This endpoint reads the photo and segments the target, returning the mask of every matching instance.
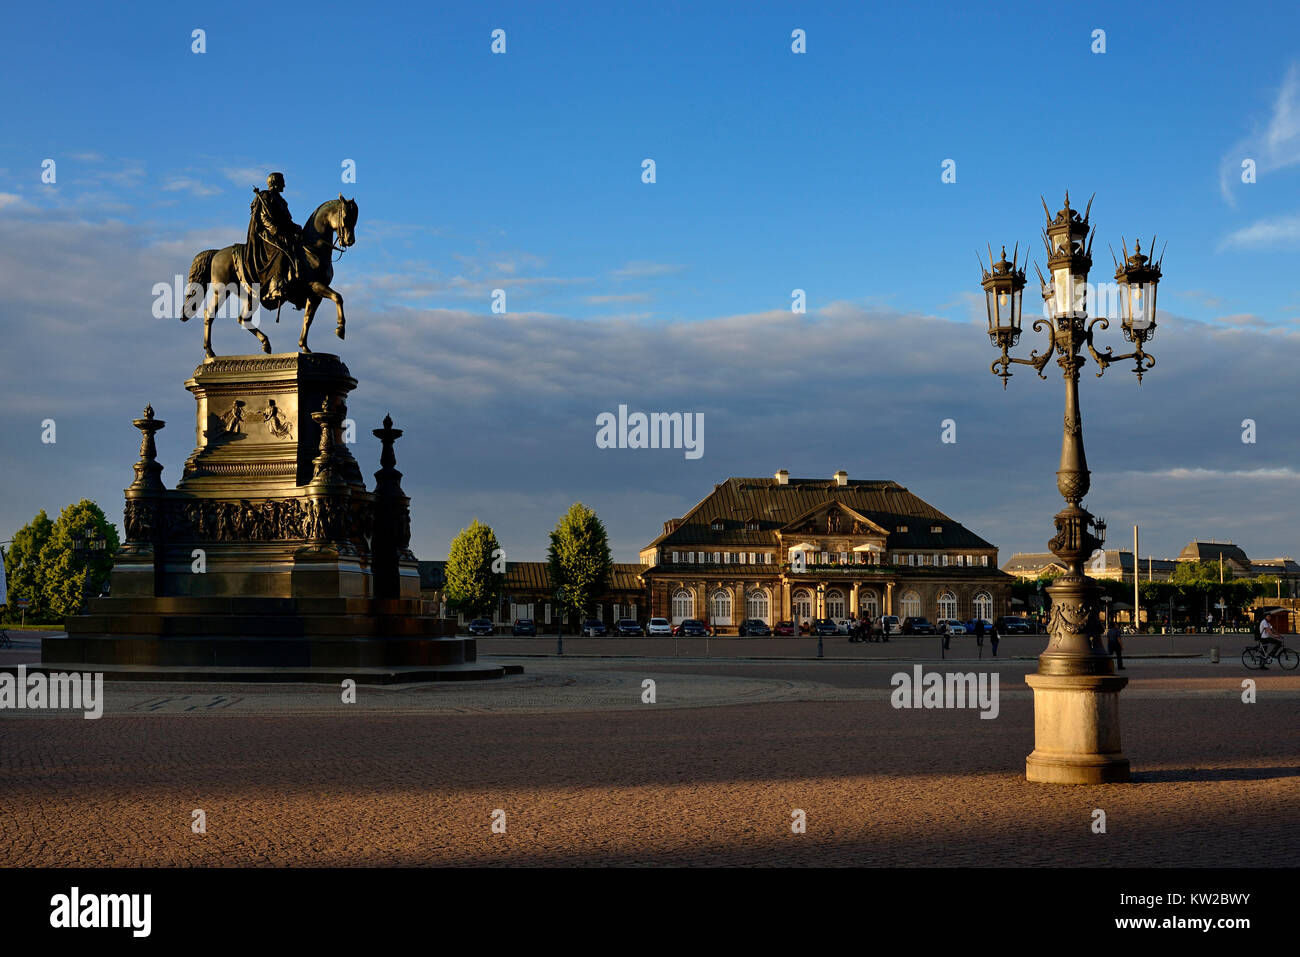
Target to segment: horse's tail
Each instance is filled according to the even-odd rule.
[[[198,285],[206,290],[210,278],[212,262],[218,251],[214,248],[199,252],[193,259],[188,276],[188,283]],[[181,315],[183,319],[189,319],[198,314],[202,301],[202,297],[195,299],[186,294],[183,302]]]

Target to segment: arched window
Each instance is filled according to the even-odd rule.
[[[874,618],[879,614],[878,609],[878,596],[876,592],[870,590],[860,591],[859,600],[859,615],[863,617]]]
[[[826,603],[827,617],[833,620],[838,620],[846,617],[846,606],[844,594],[838,590],[830,590],[826,596]]]
[[[943,619],[955,619],[957,616],[957,602],[956,597],[951,591],[945,591],[938,596],[938,618]]]
[[[694,596],[690,591],[682,589],[676,592],[672,599],[672,618],[674,624],[678,624],[682,621],[694,617]]]
[[[730,592],[720,589],[711,595],[710,606],[711,623],[717,625],[731,625],[732,600]]]
[[[747,599],[747,618],[759,620],[769,624],[770,606],[769,594],[765,590],[760,589],[749,592]]]
[[[914,591],[909,591],[903,594],[901,602],[903,617],[917,617],[921,615],[920,606],[920,598],[918,593]]]
[[[993,616],[991,596],[986,592],[980,592],[973,599],[974,617],[991,620]]]
[[[808,622],[812,616],[812,595],[807,589],[799,589],[792,595],[792,607],[796,622]]]

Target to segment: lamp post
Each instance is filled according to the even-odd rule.
[[[818,623],[820,619],[825,617],[825,593],[826,589],[825,582],[819,582],[817,589],[818,601],[818,614],[814,619],[813,627],[817,634],[818,647],[817,656],[819,659],[823,657],[823,636]]]
[[[1022,359],[1009,355],[1020,339],[1025,271],[1018,261],[1018,244],[1009,263],[1003,246],[1001,260],[980,266],[987,305],[989,341],[1002,353],[990,367],[1007,384],[1013,364],[1031,365],[1044,380],[1043,369],[1055,354],[1065,382],[1065,414],[1057,487],[1067,505],[1054,517],[1056,532],[1048,547],[1067,568],[1047,590],[1052,599],[1048,647],[1040,656],[1037,673],[1026,676],[1035,698],[1035,750],[1026,758],[1026,778],[1035,782],[1081,784],[1129,781],[1129,762],[1120,749],[1119,693],[1128,680],[1114,674],[1114,660],[1105,652],[1096,616],[1100,586],[1085,573],[1084,561],[1104,544],[1105,524],[1080,505],[1091,485],[1083,441],[1078,392],[1079,373],[1087,358],[1080,351],[1085,344],[1101,376],[1110,364],[1133,358],[1139,382],[1155,361],[1143,348],[1155,331],[1155,290],[1161,275],[1160,263],[1142,254],[1138,243],[1131,257],[1124,244],[1124,264],[1116,263],[1114,291],[1125,339],[1137,346],[1133,352],[1118,356],[1094,347],[1094,328],[1111,324],[1105,315],[1087,321],[1088,273],[1092,265],[1089,217],[1091,200],[1082,217],[1070,207],[1067,192],[1064,207],[1054,217],[1042,202],[1048,223],[1043,233],[1050,279],[1038,270],[1044,309],[1031,328],[1048,333],[1047,352]]]
[[[83,601],[91,596],[92,588],[92,572],[91,563],[102,558],[108,543],[92,521],[82,529],[72,534],[72,550],[79,563],[86,569],[86,577],[83,583]]]

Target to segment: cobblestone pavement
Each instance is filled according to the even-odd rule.
[[[528,659],[526,674],[492,682],[359,688],[356,705],[343,705],[338,689],[312,685],[108,683],[105,718],[0,711],[0,862],[6,866],[714,864],[803,865],[1294,865],[1300,848],[1300,752],[1295,731],[1300,675],[1256,672],[1258,703],[1241,702],[1241,664],[1197,659],[1137,659],[1120,705],[1134,783],[1087,788],[1027,784],[1023,756],[1032,748],[1032,696],[1022,682],[1030,661],[999,661],[1000,714],[983,721],[974,710],[897,710],[888,702],[890,676],[910,662]],[[989,662],[927,663],[927,670],[990,670]],[[643,679],[655,679],[656,704],[641,703]],[[207,833],[190,831],[195,808],[206,813]],[[1092,833],[1095,808],[1106,812],[1106,834]],[[790,831],[795,809],[806,813],[807,832]],[[504,811],[506,833],[492,833],[492,815]]]

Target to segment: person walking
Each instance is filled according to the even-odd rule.
[[[996,621],[992,627],[990,637],[990,643],[993,657],[997,657],[999,643],[1000,639],[999,626]]]
[[[1122,655],[1123,650],[1121,637],[1118,629],[1112,621],[1108,627],[1105,633],[1107,641],[1107,651],[1115,656],[1118,670],[1125,670]]]
[[[977,647],[982,658],[982,649],[984,641],[985,627],[983,618],[977,618],[975,624],[975,635]]]

